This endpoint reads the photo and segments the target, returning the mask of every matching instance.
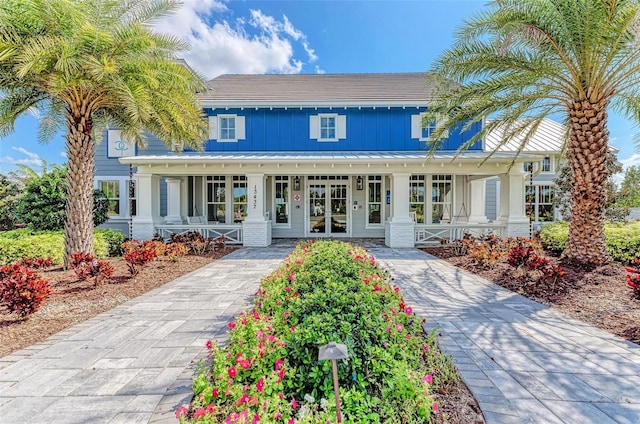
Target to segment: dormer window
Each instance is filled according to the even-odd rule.
[[[346,115],[333,114],[329,113],[323,113],[316,115],[311,115],[309,123],[310,137],[312,139],[321,142],[338,142],[338,141],[346,138]]]
[[[236,140],[236,116],[219,116],[219,140]]]
[[[319,116],[320,128],[320,135],[319,140],[336,140],[336,115],[331,116]]]
[[[231,114],[223,114],[219,115],[209,116],[209,140],[216,140],[219,142],[236,142],[245,139],[245,117]]]

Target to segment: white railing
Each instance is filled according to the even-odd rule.
[[[242,225],[238,224],[217,224],[213,225],[201,224],[164,224],[162,225],[155,225],[155,231],[164,239],[169,239],[172,234],[185,234],[194,231],[199,233],[204,237],[216,238],[225,235],[227,244],[243,244],[243,232]]]
[[[450,242],[457,239],[462,239],[466,233],[474,236],[478,236],[492,234],[502,238],[506,235],[506,225],[482,224],[434,224],[430,225],[424,224],[415,224],[415,244],[435,243],[444,240]]]

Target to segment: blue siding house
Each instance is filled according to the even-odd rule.
[[[438,122],[424,123],[422,118],[431,90],[423,73],[388,74],[256,75],[223,75],[209,81],[209,91],[199,96],[209,127],[209,137],[202,152],[190,151],[179,146],[166,146],[152,137],[144,151],[120,139],[117,129],[109,130],[96,155],[96,186],[106,192],[112,203],[112,216],[108,224],[138,239],[149,239],[156,233],[165,235],[195,230],[210,236],[224,235],[232,242],[250,246],[268,246],[274,238],[330,237],[337,238],[383,238],[390,247],[411,247],[418,243],[453,238],[465,232],[493,232],[504,236],[528,234],[529,222],[525,208],[525,163],[543,164],[549,155],[558,155],[558,139],[549,151],[525,149],[516,156],[516,149],[478,142],[455,158],[458,148],[480,131],[482,123],[476,123],[464,132],[461,126],[451,129],[441,142],[442,148],[428,159],[425,152]],[[495,198],[486,202],[486,181]],[[490,151],[496,152],[483,162]]]

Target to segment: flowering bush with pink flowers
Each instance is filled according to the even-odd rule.
[[[252,310],[241,314],[229,324],[230,339],[225,349],[208,342],[212,362],[202,369],[193,384],[194,398],[191,404],[175,411],[181,422],[216,423],[318,423],[337,422],[330,361],[318,361],[318,347],[333,341],[346,344],[350,357],[338,363],[342,412],[346,422],[368,423],[387,422],[428,422],[438,408],[431,394],[445,381],[458,379],[450,360],[435,349],[435,335],[422,332],[422,322],[405,302],[391,278],[362,247],[340,242],[319,241],[300,244],[279,269],[263,279]]]

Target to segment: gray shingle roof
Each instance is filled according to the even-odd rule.
[[[266,102],[300,103],[317,102],[325,103],[334,102],[338,103],[363,102],[390,102],[425,103],[433,89],[426,83],[426,73],[371,73],[369,74],[304,74],[234,75],[222,75],[209,81],[208,84],[210,91],[199,96],[203,102],[223,103],[228,102],[236,103],[245,102],[249,103]]]

